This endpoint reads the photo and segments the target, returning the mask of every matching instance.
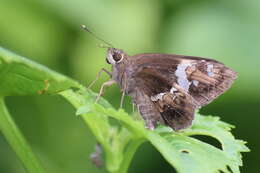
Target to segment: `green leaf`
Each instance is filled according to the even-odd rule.
[[[5,49],[0,47],[0,96],[22,95],[45,94],[49,94],[56,93],[63,90],[74,87],[78,88],[81,87],[77,82],[53,71],[43,66],[11,52]]]
[[[192,127],[183,131],[178,133],[174,132],[158,133],[157,137],[154,133],[149,133],[148,138],[172,165],[180,172],[190,172],[191,169],[194,172],[217,172],[221,170],[223,172],[231,172],[227,169],[227,165],[234,173],[239,171],[239,166],[242,166],[241,156],[240,152],[247,152],[249,151],[244,142],[235,139],[229,131],[231,126],[223,122],[219,121],[219,117],[203,116],[197,113],[195,121]],[[189,136],[191,135],[204,135],[216,138],[222,145],[223,151],[215,147]]]
[[[95,114],[102,114],[117,120],[134,136],[131,140],[136,140],[141,139],[150,141],[164,157],[177,171],[182,173],[191,172],[197,172],[199,173],[204,172],[208,173],[215,172],[230,172],[230,168],[235,173],[239,172],[239,166],[242,166],[241,152],[247,152],[250,150],[245,146],[245,142],[235,139],[230,132],[232,126],[219,120],[219,117],[203,116],[197,113],[196,118],[192,127],[188,129],[179,132],[175,132],[164,126],[161,126],[153,131],[146,129],[143,123],[134,119],[122,110],[117,111],[112,108],[105,108],[98,104],[93,104],[84,112],[84,106],[78,109],[78,113],[82,113],[84,117],[90,116],[86,112],[95,112]],[[190,135],[206,135],[217,139],[222,145],[223,150],[217,148],[211,145],[194,138]]]

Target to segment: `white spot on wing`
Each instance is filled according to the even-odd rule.
[[[193,85],[197,87],[199,83],[199,81],[195,80],[192,81]]]
[[[173,87],[172,87],[170,91],[170,93],[172,93],[173,94],[176,90],[177,92],[177,89]]]
[[[191,84],[187,78],[187,76],[186,71],[187,67],[191,66],[191,64],[182,64],[184,63],[180,64],[177,67],[177,71],[176,69],[175,74],[177,78],[177,83],[187,92],[188,92],[190,84]]]
[[[154,101],[162,100],[162,99],[165,94],[166,93],[161,93],[157,94],[153,96],[151,96],[151,100]]]
[[[163,96],[167,93],[161,93],[157,94],[153,96],[151,96],[151,101],[155,102],[159,100],[163,100]],[[172,97],[173,101],[176,97],[174,94]],[[175,90],[176,91],[178,90],[173,87]],[[169,92],[172,93],[173,95],[173,92]],[[172,89],[171,88],[171,90],[172,90]]]
[[[213,77],[214,76],[213,69],[213,67],[214,69],[213,64],[207,64],[207,69],[206,70],[208,74],[209,77]]]

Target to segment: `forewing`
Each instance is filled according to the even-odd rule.
[[[209,103],[230,88],[237,76],[236,72],[235,72],[231,69],[220,63],[211,61],[209,60],[205,61],[204,59],[204,61],[200,61],[195,64],[192,66],[187,68],[187,70],[186,70],[188,78],[191,83],[189,90],[189,94],[199,103],[199,106],[203,106]]]
[[[203,106],[211,102],[217,97],[228,89],[229,89],[233,82],[237,78],[236,72],[217,61],[211,59],[198,57],[180,55],[158,54],[140,54],[132,57],[132,61],[134,66],[133,68],[135,72],[134,76],[141,74],[146,70],[149,69],[165,80],[168,84],[168,86],[172,86],[173,83],[177,83],[181,87],[198,102],[195,104],[199,107]]]

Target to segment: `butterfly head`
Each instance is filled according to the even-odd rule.
[[[122,50],[114,48],[108,48],[108,50],[106,60],[108,64],[110,64],[114,65],[119,63],[122,62],[125,56],[125,54]]]

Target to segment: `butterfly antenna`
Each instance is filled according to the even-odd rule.
[[[107,42],[101,38],[99,37],[94,33],[87,28],[86,25],[81,25],[81,28],[85,31],[89,33],[98,40],[102,41],[103,42],[109,46],[110,47],[114,48],[115,47],[111,44]],[[106,47],[104,46],[99,46],[102,47]]]

